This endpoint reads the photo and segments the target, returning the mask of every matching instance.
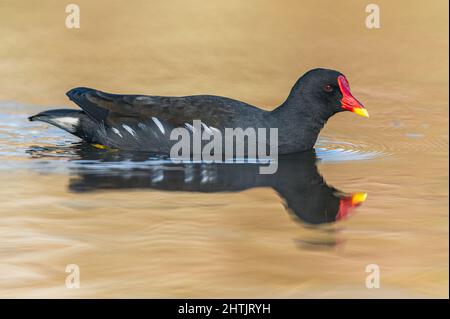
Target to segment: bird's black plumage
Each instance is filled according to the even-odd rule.
[[[55,125],[89,142],[119,149],[168,153],[175,142],[169,139],[171,130],[178,127],[188,127],[196,120],[201,120],[205,129],[217,129],[223,133],[225,128],[278,128],[278,153],[283,154],[304,151],[313,147],[321,129],[332,115],[343,110],[341,106],[342,93],[339,89],[338,80],[339,72],[326,69],[314,69],[302,76],[295,84],[285,102],[273,111],[267,111],[237,100],[218,96],[204,95],[176,97],[110,94],[93,89],[80,87],[67,91],[67,96],[79,106],[83,111],[63,110],[46,111],[31,117],[30,120],[41,120]],[[331,88],[332,91],[324,90],[324,87]]]

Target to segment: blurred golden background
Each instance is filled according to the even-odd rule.
[[[29,105],[28,109],[0,106],[4,113],[25,117],[53,106],[74,106],[63,94],[72,87],[87,86],[110,92],[161,95],[215,94],[234,98],[269,109],[282,103],[297,78],[312,67],[336,68],[347,76],[355,96],[365,104],[371,116],[369,120],[343,113],[330,120],[322,134],[340,147],[357,152],[374,152],[380,155],[372,160],[319,165],[327,183],[347,191],[366,191],[370,196],[355,216],[324,235],[295,222],[285,212],[276,194],[270,189],[254,189],[235,194],[177,194],[154,191],[109,191],[86,194],[70,193],[66,187],[73,176],[65,172],[40,173],[30,168],[17,168],[5,162],[34,163],[25,153],[2,152],[2,148],[26,150],[34,141],[15,139],[24,123],[13,129],[7,125],[14,117],[2,116],[0,154],[4,161],[0,176],[0,297],[200,297],[448,297],[448,1],[376,1],[381,11],[381,29],[368,29],[365,25],[367,1],[297,1],[239,0],[102,1],[75,1],[81,12],[81,29],[68,29],[65,25],[65,1],[23,1],[1,0],[0,8],[0,100]],[[65,264],[78,263],[81,268],[81,289],[65,289]],[[365,265],[374,263],[381,266],[381,289],[365,289]],[[298,245],[298,238],[322,236],[336,244],[327,248],[313,249]],[[46,129],[38,132],[45,137]]]

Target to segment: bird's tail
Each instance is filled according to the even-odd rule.
[[[77,135],[80,130],[81,124],[82,119],[88,117],[83,111],[68,109],[56,109],[42,112],[28,118],[31,121],[40,121],[48,123],[60,128],[70,133]]]

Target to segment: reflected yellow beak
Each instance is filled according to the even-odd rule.
[[[350,196],[345,196],[340,199],[339,208],[338,212],[336,216],[336,221],[346,218],[352,213],[355,208],[360,206],[366,199],[367,197],[367,193],[359,192],[361,193],[355,193]]]
[[[359,107],[357,108],[352,108],[351,111],[352,112],[358,115],[369,118],[369,114],[367,110],[368,109],[363,108],[359,108]]]
[[[352,206],[354,205],[358,205],[362,203],[366,200],[367,196],[367,193],[360,192],[362,193],[356,193],[352,194],[352,198],[351,200]]]

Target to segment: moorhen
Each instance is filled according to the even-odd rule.
[[[170,139],[170,133],[173,129],[182,127],[188,129],[193,133],[195,129],[192,124],[195,119],[201,121],[201,131],[224,132],[225,128],[278,128],[278,154],[286,154],[303,151],[313,148],[320,131],[328,119],[338,112],[349,111],[365,117],[369,116],[367,111],[359,101],[352,96],[347,79],[341,72],[328,69],[318,68],[309,71],[299,78],[292,88],[288,97],[280,106],[270,112],[240,101],[224,97],[208,95],[200,95],[180,97],[111,94],[84,87],[75,88],[67,92],[67,96],[83,110],[60,109],[45,111],[30,117],[30,121],[41,121],[49,123],[69,132],[96,146],[136,151],[148,151],[168,154],[176,141]]]

